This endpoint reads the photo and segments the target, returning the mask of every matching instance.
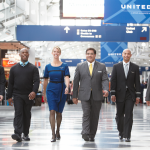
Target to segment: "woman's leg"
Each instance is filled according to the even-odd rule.
[[[60,132],[60,127],[62,119],[62,113],[56,112],[57,116],[56,115],[57,125],[56,135],[57,139],[60,139],[60,135],[59,130]]]
[[[50,113],[50,117],[49,118],[52,132],[52,139],[55,139],[55,110],[51,110]]]

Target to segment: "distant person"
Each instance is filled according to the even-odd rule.
[[[0,68],[0,101],[4,100],[3,99],[4,94],[5,96],[5,82],[6,84],[5,76],[4,69],[1,65]]]
[[[45,69],[44,78],[44,101],[47,102],[48,102],[50,114],[50,117],[49,117],[52,133],[52,137],[51,142],[55,142],[56,140],[60,140],[60,127],[62,119],[62,114],[66,100],[66,97],[68,93],[69,84],[70,80],[69,78],[70,76],[69,69],[66,63],[59,61],[59,57],[61,54],[61,49],[57,46],[53,48],[52,53],[53,57],[53,61],[47,65],[46,65]],[[57,129],[55,134],[55,113],[56,115]],[[49,83],[48,84],[48,79],[50,79]],[[66,82],[66,86],[65,84]]]
[[[145,84],[145,88],[147,88],[147,82],[146,80],[144,86]]]
[[[133,112],[134,104],[138,104],[140,100],[140,98],[141,90],[140,85],[139,66],[129,61],[132,55],[130,50],[129,49],[125,49],[122,54],[123,60],[123,62],[118,63],[113,66],[113,69],[111,79],[111,98],[113,102],[116,102],[116,106],[117,110],[116,117],[117,128],[119,132],[119,139],[122,140],[123,140],[124,137],[126,142],[130,142],[132,126],[133,122]]]
[[[28,61],[29,53],[28,49],[24,48],[20,50],[20,53],[21,61],[15,65],[10,69],[9,83],[8,88],[8,97],[9,103],[11,106],[13,102],[14,103],[15,115],[14,121],[14,125],[15,131],[14,129],[14,134],[12,134],[12,139],[17,140],[15,141],[21,142],[22,140],[21,135],[23,132],[23,140],[28,141],[30,140],[29,136],[29,132],[31,117],[31,109],[33,104],[33,100],[35,97],[39,87],[39,75],[38,68],[34,65],[32,64]]]
[[[102,104],[102,100],[106,97],[108,96],[109,84],[108,77],[105,65],[95,60],[96,56],[96,50],[93,48],[88,48],[86,51],[86,59],[87,61],[78,64],[75,73],[73,85],[73,100],[74,104],[77,104],[79,99],[81,101],[83,113],[82,128],[82,138],[86,141],[91,141],[91,142],[95,140],[95,136],[97,131],[99,117],[100,111]],[[80,84],[80,89],[79,86],[79,82]]]

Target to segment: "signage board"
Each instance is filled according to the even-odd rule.
[[[127,48],[127,43],[125,42],[101,42],[101,62],[107,63],[106,62],[109,64],[112,64],[117,63],[123,60],[122,55],[123,50]]]
[[[115,0],[115,3],[114,0],[105,0],[104,17],[104,22],[107,23],[135,23],[146,24],[150,24],[150,0]]]
[[[145,26],[137,26],[133,27],[121,26],[69,26],[71,27],[65,26],[49,26],[27,25],[29,26],[23,25],[18,25],[16,29],[16,34],[18,42],[19,41],[87,41],[87,42],[91,41],[114,42],[148,42],[149,40],[149,27]]]
[[[16,64],[18,63],[11,61],[7,59],[3,59],[2,62],[2,66],[5,67],[11,67],[15,65]]]

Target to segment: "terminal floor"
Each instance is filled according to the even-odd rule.
[[[14,111],[13,107],[7,106],[0,106],[0,149],[5,150],[95,150],[99,149],[104,150],[121,150],[119,149],[128,150],[150,150],[150,108],[145,105],[140,104],[140,105],[134,108],[134,122],[132,132],[131,142],[119,141],[118,136],[118,132],[116,128],[115,117],[115,111],[116,113],[115,105],[103,104],[100,115],[97,134],[95,138],[95,142],[86,142],[81,138],[82,118],[82,114],[81,105],[80,103],[77,105],[70,105],[66,104],[63,114],[63,119],[61,127],[61,140],[54,143],[50,143],[51,136],[51,132],[49,122],[49,112],[47,104],[44,104],[40,107],[33,107],[32,112],[32,118],[31,122],[30,135],[31,141],[27,142],[23,141],[19,143],[11,139],[11,135],[13,132],[13,123]]]

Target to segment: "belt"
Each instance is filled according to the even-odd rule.
[[[64,81],[49,81],[52,83],[64,83]]]

